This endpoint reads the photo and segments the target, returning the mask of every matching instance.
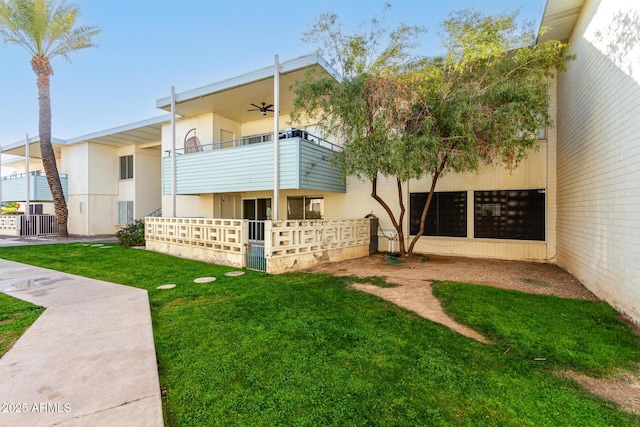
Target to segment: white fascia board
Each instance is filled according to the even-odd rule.
[[[1,151],[9,150],[20,147],[25,145],[26,139],[4,146],[0,147]],[[51,138],[51,143],[54,144],[65,144],[65,140],[57,138]],[[31,144],[35,143],[40,141],[39,136],[35,136],[29,138]]]
[[[128,124],[112,128],[81,136],[64,141],[64,145],[70,145],[102,137],[116,134],[148,126],[170,122],[171,117],[168,113],[164,115],[144,120]]]
[[[240,86],[273,77],[275,64],[270,66],[205,86],[182,92],[176,94],[176,102],[182,102],[198,98]],[[281,64],[281,72],[286,73],[317,64],[326,70],[326,72],[338,80],[341,80],[337,72],[333,70],[329,63],[317,54],[314,53],[283,62]],[[166,108],[170,106],[171,102],[171,97],[167,97],[156,100],[156,108]]]

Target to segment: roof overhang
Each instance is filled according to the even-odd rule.
[[[274,94],[274,81],[275,63],[274,65],[205,86],[176,94],[176,113],[184,117],[192,117],[209,113],[217,113],[240,123],[258,120],[263,118],[258,111],[246,111],[253,108],[250,104],[273,104]],[[322,75],[340,79],[337,73],[323,58],[316,54],[311,54],[281,63],[280,86],[280,115],[289,114],[293,108],[294,94],[289,88],[297,81],[304,79],[306,71],[314,70]],[[157,100],[156,107],[169,111],[171,107],[171,98],[167,97]],[[270,117],[274,113],[268,113]]]
[[[65,141],[65,145],[70,145],[88,142],[117,147],[120,147],[134,144],[137,145],[146,145],[156,143],[160,146],[162,125],[171,121],[171,116],[165,115],[97,132],[70,139]]]
[[[580,14],[585,3],[585,0],[547,0],[541,23],[541,30],[544,26],[547,32],[539,33],[536,42],[537,44],[542,43],[548,40],[553,40],[568,41],[578,20]]]
[[[4,154],[26,157],[26,140],[27,139],[20,141],[1,148],[1,153]],[[40,148],[40,140],[37,136],[29,139],[29,158],[40,159],[42,158]],[[60,149],[66,143],[63,139],[51,138],[51,141],[56,157],[60,156]]]
[[[60,156],[61,147],[66,146],[83,143],[94,143],[118,147],[129,145],[161,146],[161,130],[163,123],[170,123],[170,114],[137,122],[89,134],[66,140],[52,138],[52,144],[56,157]],[[2,154],[5,154],[25,157],[25,139],[2,148]],[[42,157],[40,150],[39,137],[30,138],[29,153],[30,158],[38,159]]]

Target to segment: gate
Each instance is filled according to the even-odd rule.
[[[20,236],[35,236],[58,235],[58,224],[55,215],[20,215]]]
[[[248,229],[249,233],[248,242],[246,246],[246,268],[261,271],[266,271],[266,262],[264,246],[264,240],[265,222],[262,220],[248,220]]]

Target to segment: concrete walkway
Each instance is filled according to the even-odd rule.
[[[39,318],[0,360],[0,426],[163,426],[161,399],[148,296],[145,290],[100,281],[30,266],[0,259],[0,291],[47,308]]]

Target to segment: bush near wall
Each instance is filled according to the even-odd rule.
[[[143,219],[138,219],[133,222],[125,226],[116,233],[116,237],[117,237],[120,245],[125,246],[145,246],[146,243],[145,238],[145,223]]]

